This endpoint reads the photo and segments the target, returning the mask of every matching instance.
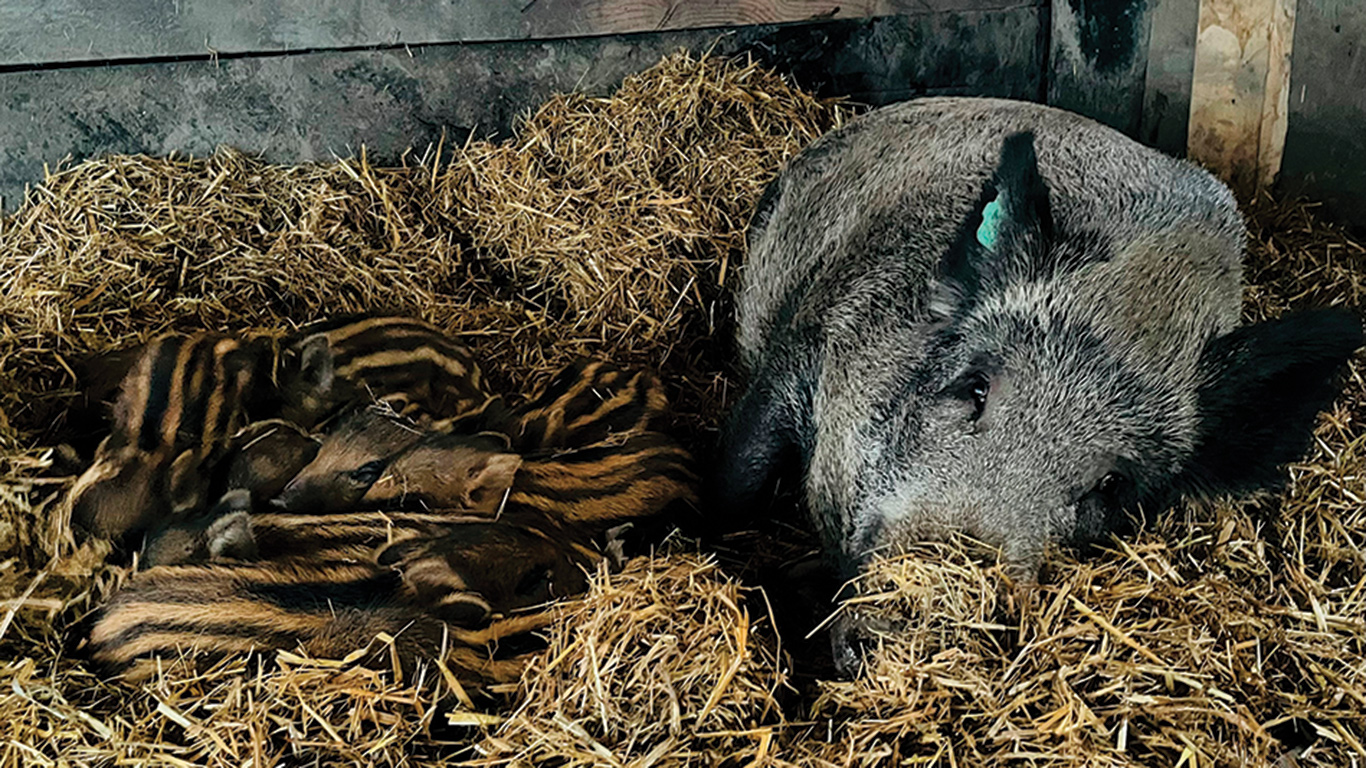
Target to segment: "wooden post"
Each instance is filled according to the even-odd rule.
[[[1199,24],[1199,0],[1157,0],[1153,15],[1145,78],[1145,89],[1139,140],[1175,156],[1186,156],[1191,106],[1192,77]]]
[[[1248,196],[1272,184],[1279,172],[1285,140],[1290,70],[1296,0],[1200,0],[1199,27],[1193,73],[1187,155],[1219,174],[1241,195]]]

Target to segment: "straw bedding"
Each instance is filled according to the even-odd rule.
[[[361,158],[301,167],[270,166],[228,149],[206,159],[108,157],[50,175],[0,231],[0,765],[407,765],[733,765],[1342,766],[1366,763],[1366,472],[1366,391],[1358,366],[1284,497],[1166,512],[1138,536],[1084,561],[1059,552],[1042,586],[1029,592],[1010,585],[990,554],[961,541],[925,546],[876,565],[847,610],[884,631],[862,680],[809,682],[787,650],[797,644],[750,577],[808,545],[780,529],[729,539],[721,558],[680,537],[617,573],[599,573],[585,598],[555,607],[546,645],[516,685],[480,685],[439,660],[408,676],[282,653],[270,670],[237,660],[191,676],[168,662],[165,673],[137,686],[96,678],[69,653],[70,626],[128,575],[96,544],[76,546],[53,498],[68,484],[50,447],[82,431],[69,409],[82,356],[170,329],[285,329],[330,313],[377,310],[415,313],[463,336],[499,388],[523,392],[577,354],[660,368],[671,386],[679,432],[702,447],[735,383],[728,366],[727,284],[741,255],[748,210],[785,157],[851,115],[845,106],[816,101],[758,67],[678,55],[625,83],[613,98],[556,97],[502,143],[435,148],[397,168],[377,168]],[[1256,319],[1312,303],[1362,306],[1363,249],[1301,205],[1252,205],[1247,316]]]

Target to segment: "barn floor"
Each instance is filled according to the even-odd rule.
[[[1041,589],[1017,593],[988,556],[952,542],[883,563],[862,583],[860,610],[903,627],[874,652],[868,675],[857,681],[829,681],[811,607],[834,586],[803,577],[812,544],[782,521],[699,540],[690,527],[562,608],[543,653],[517,685],[477,686],[437,663],[410,677],[284,654],[270,671],[237,661],[191,677],[174,669],[138,687],[96,678],[70,653],[71,625],[128,575],[94,544],[76,548],[57,501],[69,482],[47,448],[63,440],[87,448],[95,435],[73,409],[73,368],[83,355],[170,329],[285,328],[327,314],[371,310],[415,312],[465,337],[498,387],[521,393],[579,353],[661,369],[670,384],[679,434],[703,448],[735,385],[729,370],[727,283],[741,254],[748,211],[784,158],[852,114],[845,106],[814,100],[758,67],[677,56],[626,82],[611,99],[552,98],[507,143],[435,148],[402,168],[375,168],[362,158],[298,167],[271,166],[227,150],[203,159],[113,156],[54,174],[14,215],[0,221],[0,685],[0,765],[444,765],[457,758],[490,765],[792,765],[1268,766],[1294,748],[1301,766],[1343,766],[1366,761],[1366,448],[1366,387],[1358,365],[1284,497],[1169,512],[1112,551],[1081,561],[1059,552]],[[1260,200],[1250,206],[1249,319],[1328,302],[1361,308],[1366,250],[1301,206]]]

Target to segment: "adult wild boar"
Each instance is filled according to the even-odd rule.
[[[817,141],[791,161],[761,199],[749,230],[749,253],[737,295],[738,347],[749,385],[728,418],[714,480],[718,500],[734,512],[752,507],[782,469],[798,474],[809,515],[836,565],[848,576],[878,547],[958,529],[1002,547],[1006,560],[1026,579],[1036,576],[1047,543],[1092,541],[1119,527],[1127,510],[1164,504],[1181,494],[1207,496],[1274,486],[1308,446],[1316,414],[1335,396],[1335,377],[1362,340],[1361,322],[1347,309],[1308,310],[1268,322],[1239,326],[1244,226],[1229,190],[1204,170],[1148,149],[1095,122],[1049,107],[995,99],[929,98],[882,108]]]

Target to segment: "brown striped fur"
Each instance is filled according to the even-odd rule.
[[[552,600],[578,594],[587,588],[586,569],[594,567],[602,558],[585,534],[533,509],[513,508],[505,511],[497,520],[478,521],[442,526],[440,535],[421,535],[399,539],[378,552],[377,562],[396,568],[417,602],[447,620],[463,623],[482,621],[486,615],[522,609]]]
[[[639,432],[580,449],[565,451],[540,459],[524,461],[514,481],[507,503],[534,508],[565,523],[599,533],[623,523],[657,516],[678,502],[693,504],[697,502],[698,478],[694,471],[692,456],[673,438],[659,432]]]
[[[646,371],[627,371],[603,362],[583,360],[572,365],[553,378],[534,399],[512,413],[511,448],[494,449],[504,456],[480,460],[476,443],[448,422],[419,423],[372,406],[345,416],[325,438],[315,461],[299,474],[277,501],[281,509],[323,512],[390,504],[436,508],[458,506],[489,511],[489,504],[506,488],[505,475],[517,467],[513,452],[540,456],[625,439],[656,427],[668,408],[659,377]],[[531,474],[538,476],[554,471],[551,464]]]
[[[318,441],[293,424],[275,419],[255,422],[244,428],[230,439],[226,458],[213,470],[209,490],[219,500],[207,512],[170,518],[153,525],[144,542],[141,561],[147,565],[215,559],[222,557],[255,557],[254,545],[246,531],[246,517],[277,495],[294,475],[311,461],[318,449]]]
[[[550,380],[541,391],[513,414],[513,448],[522,453],[578,447],[594,444],[615,436],[657,428],[668,407],[661,380],[654,372],[625,370],[608,363],[584,359],[573,363]]]
[[[288,650],[322,658],[344,658],[360,648],[368,651],[358,661],[369,666],[389,669],[397,660],[407,672],[421,659],[438,657],[446,649],[447,663],[486,679],[514,680],[521,660],[493,658],[492,646],[547,625],[545,613],[510,617],[473,630],[442,622],[411,599],[411,592],[391,570],[375,565],[312,565],[275,562],[258,564],[160,567],[136,575],[93,616],[80,652],[102,670],[134,680],[148,677],[157,667],[157,659],[169,661],[186,654],[202,664],[237,654]],[[377,638],[382,633],[394,638],[393,648]]]
[[[655,516],[678,500],[695,503],[698,480],[692,469],[692,456],[673,439],[658,432],[635,432],[586,447],[524,460],[493,443],[480,444],[481,437],[426,433],[386,459],[380,450],[348,453],[352,460],[333,464],[327,441],[312,465],[299,474],[277,501],[279,508],[301,512],[330,512],[367,506],[431,509],[459,508],[471,513],[492,514],[507,503],[541,510],[563,521],[599,532],[624,522]]]
[[[512,504],[495,519],[452,512],[352,512],[326,515],[226,512],[206,528],[191,530],[185,525],[166,532],[147,548],[148,563],[156,567],[229,561],[235,558],[259,559],[263,564],[353,565],[378,563],[396,568],[425,605],[444,618],[464,624],[477,623],[492,613],[504,613],[580,592],[586,585],[582,570],[602,559],[587,533],[534,509]]]
[[[174,526],[149,543],[145,556],[151,564],[209,561],[215,552],[250,553],[252,557],[270,558],[296,555],[313,559],[341,558],[366,559],[375,548],[393,540],[423,533],[425,527],[472,523],[498,515],[500,520],[532,519],[516,515],[539,515],[594,537],[619,524],[658,516],[676,503],[696,503],[697,479],[691,468],[691,457],[672,439],[657,433],[640,433],[618,441],[522,463],[505,495],[499,490],[495,509],[482,503],[462,506],[463,496],[442,497],[440,487],[422,487],[424,469],[439,469],[442,454],[436,449],[412,454],[423,459],[423,465],[405,465],[402,454],[394,464],[415,497],[430,503],[431,512],[392,511],[325,513],[306,509],[299,513],[259,514],[238,522],[210,518]],[[250,536],[256,544],[238,540],[234,536]],[[390,497],[390,504],[406,499]]]
[[[389,543],[416,536],[436,536],[443,527],[468,522],[485,521],[487,517],[448,512],[357,511],[323,514],[279,512],[251,513],[249,509],[228,506],[218,511],[218,516],[184,523],[169,528],[148,543],[143,561],[147,566],[198,564],[226,560],[296,560],[314,563],[374,563],[376,551]]]
[[[646,431],[583,449],[522,463],[503,502],[496,523],[460,522],[442,527],[440,536],[423,533],[398,539],[379,554],[378,562],[394,565],[425,605],[436,611],[466,618],[476,615],[480,606],[469,598],[471,590],[492,600],[510,599],[509,595],[563,596],[584,588],[567,565],[595,562],[601,557],[586,544],[620,525],[659,516],[677,502],[696,503],[698,480],[691,468],[691,456],[669,437]],[[458,507],[463,497],[442,498],[440,478],[428,483],[447,465],[436,439],[429,449],[399,455],[391,470],[402,476],[412,496],[432,504]],[[546,565],[548,594],[543,595],[526,582],[513,582],[508,569],[523,566],[528,559]],[[536,570],[520,571],[523,579],[534,577]],[[416,457],[414,464],[406,462],[407,456]]]
[[[210,658],[243,651],[298,647],[315,654],[339,655],[402,621],[419,646],[434,647],[434,626],[473,625],[494,619],[493,628],[518,620],[497,618],[586,588],[585,570],[602,560],[592,541],[613,525],[657,516],[675,502],[697,500],[691,457],[670,437],[651,431],[666,407],[658,377],[585,362],[569,367],[518,413],[510,431],[529,460],[511,452],[507,439],[457,434],[460,427],[433,420],[420,423],[371,407],[346,416],[325,438],[311,466],[330,482],[364,487],[357,499],[354,488],[320,503],[299,504],[299,513],[252,514],[242,495],[201,528],[177,531],[188,543],[164,562],[249,556],[260,561],[155,568],[138,575],[98,615],[89,646],[93,660],[111,669],[129,669],[186,647]],[[324,512],[365,503],[418,506],[422,511]],[[515,475],[483,494],[471,493],[470,482],[492,467],[491,476]],[[478,661],[485,658],[467,634],[451,656]],[[285,488],[305,480],[308,467]],[[192,605],[193,594],[208,605]]]
[[[108,538],[121,539],[161,519],[189,513],[205,503],[210,465],[221,455],[228,437],[248,421],[248,411],[259,407],[270,390],[271,347],[267,339],[256,337],[237,339],[214,333],[160,336],[132,355],[112,410],[112,432],[96,450],[95,462],[77,481],[69,496],[73,522],[83,529]]]
[[[287,345],[283,417],[310,430],[347,408],[397,396],[410,408],[437,418],[476,422],[490,417],[501,407],[501,400],[486,392],[481,371],[468,350],[428,323],[408,317],[346,317],[306,327]]]
[[[500,483],[488,482],[483,490],[463,481],[470,462],[459,457],[461,436],[428,435],[396,456],[389,464],[389,475],[396,478],[391,487],[373,488],[366,498],[396,506],[411,504],[430,509],[459,508],[473,512],[495,510],[506,506],[534,509],[564,523],[598,533],[622,523],[656,516],[676,502],[696,503],[698,479],[692,469],[692,456],[669,436],[655,432],[635,432],[585,447],[524,460],[506,461],[507,468],[515,469],[510,485],[501,481],[504,475],[479,464],[485,475],[496,475]],[[492,457],[490,463],[502,458],[518,459],[508,455]]]

